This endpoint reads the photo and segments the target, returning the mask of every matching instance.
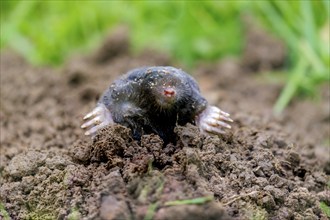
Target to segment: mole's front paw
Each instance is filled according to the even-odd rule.
[[[225,128],[230,129],[231,127],[230,125],[225,122],[233,122],[233,121],[230,117],[229,119],[230,114],[227,113],[214,106],[208,106],[205,110],[198,115],[196,117],[196,124],[200,129],[202,133],[205,133],[222,134],[226,132],[222,129]]]
[[[89,135],[94,136],[98,130],[102,128],[111,123],[114,123],[110,112],[106,107],[104,104],[98,104],[96,108],[94,108],[92,112],[88,113],[83,119],[87,121],[81,126],[81,128],[85,129],[89,129],[85,132],[85,135]]]

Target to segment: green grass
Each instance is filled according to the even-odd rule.
[[[201,197],[192,199],[182,200],[169,201],[164,203],[163,206],[169,206],[188,205],[200,205],[214,200],[213,196],[208,196],[204,197]],[[158,207],[161,206],[159,202],[157,202],[149,205],[147,212],[144,218],[144,220],[149,220],[153,219],[154,216]]]
[[[87,52],[101,40],[104,35],[106,30],[117,23],[119,16],[118,4],[113,4],[112,11],[106,12],[106,3],[102,2],[95,4],[88,2],[71,1],[67,3],[63,1],[48,1],[44,2],[38,1],[25,1],[7,2],[5,1],[1,3],[1,26],[2,32],[0,44],[2,47],[6,46],[14,49],[24,55],[30,61],[35,64],[60,64],[71,54],[75,51],[77,53],[82,51]],[[117,15],[113,13],[117,11]]]
[[[144,218],[144,220],[152,220],[156,212],[156,210],[159,204],[157,203],[153,203],[149,205],[148,209]]]
[[[165,202],[164,206],[169,206],[186,205],[198,205],[206,203],[214,200],[213,196],[207,196],[205,197],[201,197],[192,199],[184,200],[178,200]]]
[[[199,59],[214,60],[222,56],[230,54],[237,54],[241,51],[242,41],[241,25],[239,17],[240,9],[244,4],[228,2],[206,2],[202,4],[195,2],[137,1],[93,1],[71,1],[67,2],[63,1],[23,1],[11,2],[3,1],[1,5],[1,25],[4,33],[1,37],[1,47],[8,46],[17,50],[35,64],[61,64],[73,51],[86,52],[96,46],[108,31],[118,25],[125,25],[130,28],[132,35],[132,43],[134,50],[138,51],[147,46],[166,51],[188,65]]]
[[[5,207],[1,201],[0,203],[0,213],[4,220],[9,220],[10,218],[9,214],[8,213],[5,208]]]
[[[68,220],[77,220],[81,219],[81,213],[79,211],[78,207],[73,207],[72,209],[71,207],[70,214],[67,216]]]
[[[330,1],[326,0],[314,1],[269,1],[269,5],[258,1],[258,6],[260,10],[260,19],[266,23],[274,33],[284,40],[289,50],[289,66],[287,83],[275,105],[274,110],[275,113],[281,113],[293,97],[298,94],[316,95],[317,90],[317,86],[323,83],[330,83],[330,52],[329,15]]]
[[[330,1],[326,0],[307,1],[303,0],[291,1],[202,1],[77,1],[11,1],[1,0],[0,23],[1,27],[0,48],[12,48],[20,53],[34,64],[43,65],[60,65],[71,55],[77,53],[87,54],[97,46],[107,33],[117,26],[122,25],[128,26],[131,31],[131,44],[134,51],[138,52],[146,47],[168,52],[176,60],[190,66],[202,61],[214,61],[226,56],[240,56],[244,42],[244,29],[241,15],[251,14],[266,28],[284,41],[288,48],[287,83],[275,105],[274,112],[279,113],[285,108],[293,97],[299,95],[307,95],[312,96],[317,94],[319,84],[330,83],[329,18]]]
[[[320,207],[322,211],[326,216],[330,218],[330,207],[326,204],[324,202],[320,202]]]

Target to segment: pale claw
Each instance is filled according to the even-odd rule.
[[[112,116],[110,112],[104,104],[98,104],[96,108],[94,108],[92,112],[89,113],[82,119],[87,120],[82,126],[81,124],[81,128],[85,129],[89,128],[85,133],[85,135],[89,135],[94,136],[98,130],[108,125],[109,124],[114,123]]]
[[[205,110],[198,115],[196,117],[196,124],[200,129],[202,133],[205,133],[222,134],[226,132],[222,129],[225,128],[230,129],[231,127],[227,122],[233,122],[233,121],[229,116],[231,115],[227,113],[214,106],[208,106]]]

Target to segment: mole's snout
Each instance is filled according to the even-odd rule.
[[[174,89],[169,87],[170,88],[165,88],[164,91],[164,95],[167,97],[171,97],[175,96],[176,92]]]

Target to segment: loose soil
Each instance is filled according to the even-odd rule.
[[[107,39],[93,55],[73,58],[60,69],[33,67],[12,52],[1,52],[1,63],[0,126],[1,130],[0,181],[0,218],[25,219],[253,219],[328,219],[320,208],[320,201],[330,205],[329,181],[330,172],[329,151],[330,93],[327,84],[322,90],[322,96],[317,100],[294,100],[281,116],[273,117],[272,108],[284,84],[258,72],[282,67],[285,59],[285,49],[279,41],[258,30],[249,30],[243,59],[237,60],[228,58],[212,64],[201,63],[192,69],[183,68],[197,79],[204,95],[211,103],[230,113],[234,121],[232,129],[222,136],[203,136],[194,125],[178,126],[175,130],[177,141],[164,146],[163,142],[156,134],[144,135],[140,142],[133,140],[129,129],[119,125],[111,125],[101,130],[94,140],[84,136],[80,128],[82,117],[94,107],[98,97],[115,78],[133,68],[149,65],[165,65],[182,66],[165,55],[149,50],[137,55],[130,51],[128,33],[121,28]]]

